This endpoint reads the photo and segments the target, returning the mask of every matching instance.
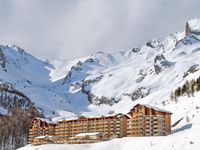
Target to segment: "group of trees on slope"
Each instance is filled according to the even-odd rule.
[[[178,87],[175,91],[171,93],[171,97],[170,95],[171,100],[177,101],[177,98],[181,96],[187,95],[189,97],[194,95],[194,93],[200,91],[200,75],[195,81],[194,79],[190,81],[187,80],[183,85]]]
[[[27,144],[28,138],[28,131],[29,125],[32,119],[33,118],[37,116],[42,116],[42,114],[35,106],[27,96],[21,92],[15,89],[11,84],[5,83],[1,83],[0,86],[0,107],[5,109],[6,111],[7,109],[7,114],[1,114],[0,117],[0,149],[3,150],[13,150],[23,146]]]

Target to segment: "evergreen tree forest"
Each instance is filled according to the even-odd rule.
[[[177,101],[177,98],[181,96],[185,96],[187,95],[189,97],[194,96],[194,93],[200,91],[200,76],[195,80],[188,81],[188,79],[182,86],[178,87],[175,91],[171,93],[171,97],[170,95],[171,100],[173,100]]]

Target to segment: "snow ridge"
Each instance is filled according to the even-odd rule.
[[[168,37],[151,40],[142,47],[124,51],[116,52],[111,54],[102,52],[99,52],[90,56],[70,61],[43,61],[36,58],[27,53],[22,49],[16,46],[11,45],[5,46],[1,46],[0,51],[0,79],[11,83],[20,91],[24,93],[39,107],[43,109],[46,115],[51,116],[54,114],[59,115],[63,110],[70,113],[81,114],[107,113],[111,110],[118,112],[123,112],[130,108],[126,104],[130,106],[136,102],[140,101],[154,106],[161,105],[163,100],[169,99],[170,92],[187,79],[191,78],[192,74],[183,79],[183,74],[194,64],[198,65],[200,62],[198,58],[200,46],[199,38],[199,23],[197,19],[187,22],[186,28],[186,32],[170,34]],[[198,76],[199,71],[194,73]]]

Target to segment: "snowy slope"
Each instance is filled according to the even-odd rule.
[[[126,99],[132,98],[134,100],[141,97],[134,96],[138,93],[144,98],[139,101],[153,105],[158,105],[164,100],[169,98],[169,93],[180,84],[185,82],[190,76],[183,78],[183,74],[192,66],[200,63],[198,59],[200,43],[196,31],[196,26],[195,31],[191,30],[189,34],[185,35],[185,32],[172,34],[166,38],[156,39],[149,42],[141,48],[135,48],[131,50],[124,51],[111,54],[103,53],[102,52],[95,54],[84,60],[80,60],[76,65],[73,65],[65,78],[59,81],[68,90],[67,97],[68,99],[72,99],[71,103],[73,107],[80,103],[84,105],[83,109],[81,109],[85,114],[93,112],[98,114],[97,110],[99,109],[101,113],[105,113],[112,109],[117,112],[120,108],[124,108],[127,112],[128,108],[122,106],[126,103]],[[89,97],[90,103],[101,106],[88,105],[86,102]],[[200,74],[197,71],[196,77]],[[86,105],[87,109],[83,110]],[[109,104],[112,107],[108,107]],[[145,97],[146,95],[150,96]]]
[[[199,69],[200,41],[200,36],[199,32],[200,26],[198,19],[194,20],[187,22],[185,32],[172,34],[165,38],[154,39],[146,43],[143,47],[130,50],[122,51],[110,54],[101,52],[82,58],[71,61],[42,61],[30,55],[20,48],[12,45],[0,47],[0,79],[11,83],[20,91],[24,93],[39,107],[43,109],[46,115],[52,115],[52,111],[58,114],[68,113],[89,115],[98,114],[105,114],[112,110],[116,112],[126,112],[137,102],[163,107],[161,102],[169,100],[170,93],[187,80],[197,78],[200,74],[200,70],[183,78],[184,74],[191,66],[196,65]]]
[[[0,80],[2,81],[11,83],[15,88],[24,93],[39,107],[43,109],[46,113],[48,110],[59,109],[64,109],[63,104],[62,105],[60,104],[62,103],[58,102],[59,97],[64,104],[67,101],[62,97],[60,98],[57,94],[52,90],[54,86],[50,80],[50,69],[54,67],[53,66],[28,54],[23,50],[20,48],[16,46],[10,45],[6,46],[0,46],[0,53],[2,54],[0,60],[5,63],[4,64],[3,66],[0,66]]]
[[[132,98],[133,100],[150,95],[152,95],[144,98],[145,103],[149,103],[152,105],[157,105],[164,99],[168,98],[169,94],[180,82],[184,82],[183,75],[192,65],[200,63],[198,59],[200,42],[199,43],[198,21],[195,20],[188,22],[186,27],[187,33],[186,36],[185,32],[172,34],[165,38],[155,39],[146,43],[143,47],[125,51],[122,51],[110,54],[100,52],[87,57],[71,61],[42,61],[28,54],[20,48],[12,45],[6,46],[1,46],[0,54],[3,54],[0,59],[0,79],[11,83],[16,86],[16,88],[26,94],[36,105],[44,110],[45,114],[50,114],[49,112],[61,110],[65,110],[76,113],[97,113],[97,109],[106,111],[99,113],[107,113],[109,109],[113,109],[116,111],[125,103],[126,99]],[[123,107],[126,111],[128,109]]]

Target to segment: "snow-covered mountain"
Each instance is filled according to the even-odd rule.
[[[13,87],[22,92],[26,95],[39,107],[45,110],[51,110],[56,107],[54,106],[59,106],[56,108],[62,108],[63,104],[61,106],[60,102],[64,99],[56,95],[54,91],[52,91],[54,85],[50,82],[50,68],[53,68],[53,66],[41,60],[37,59],[29,54],[28,54],[23,50],[16,46],[7,45],[9,46],[0,46],[0,65],[1,63],[0,70],[0,79],[2,82],[6,82],[12,84]],[[49,97],[53,97],[50,100]],[[54,97],[56,97],[56,101]]]
[[[91,109],[97,105],[99,109],[101,107],[115,109],[115,106],[124,103],[125,99],[130,99],[133,101],[143,97],[140,101],[144,101],[153,105],[159,105],[164,99],[168,99],[170,92],[190,77],[183,78],[183,74],[192,66],[194,65],[198,66],[200,62],[198,58],[200,50],[200,24],[198,19],[195,19],[187,22],[185,32],[172,34],[165,38],[155,39],[148,41],[142,48],[134,48],[131,50],[122,51],[110,54],[109,53],[99,52],[87,57],[71,61],[46,61],[40,60],[28,54],[22,49],[16,46],[10,45],[0,47],[0,79],[4,81],[12,83],[15,88],[24,93],[39,107],[43,109],[47,115],[50,111],[67,110],[76,113],[94,111]],[[199,74],[198,70],[195,74]]]
[[[51,115],[55,113],[63,117],[67,117],[81,114],[86,115],[95,115],[108,113],[111,110],[116,113],[126,113],[135,103],[144,103],[173,111],[172,120],[172,124],[180,119],[185,118],[189,115],[189,121],[197,113],[195,108],[199,106],[199,102],[194,102],[197,98],[190,103],[185,98],[179,103],[170,100],[170,93],[174,91],[188,80],[197,79],[200,75],[200,20],[194,19],[187,22],[184,32],[171,34],[168,37],[150,40],[142,48],[134,48],[131,50],[122,51],[110,54],[109,53],[99,52],[90,56],[71,61],[43,61],[36,58],[27,53],[19,47],[10,45],[0,47],[0,80],[11,83],[17,90],[21,91],[33,101],[38,108],[42,109],[45,115]],[[198,130],[199,119],[195,118],[190,124],[194,123]],[[182,120],[182,124],[175,128],[183,128],[188,123]],[[192,135],[196,128],[190,130]],[[177,137],[178,132],[173,136]],[[190,136],[194,138],[196,134]],[[196,138],[200,140],[200,136]],[[174,138],[169,138],[169,141]],[[183,133],[187,136],[189,134]],[[5,112],[4,108],[1,109]],[[171,149],[176,149],[172,147]]]

